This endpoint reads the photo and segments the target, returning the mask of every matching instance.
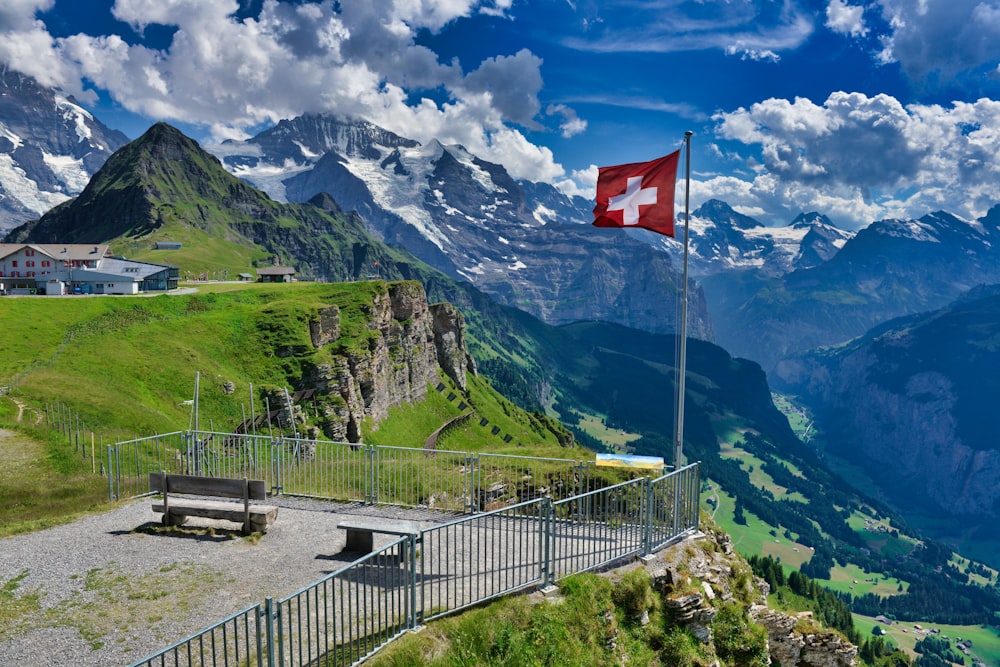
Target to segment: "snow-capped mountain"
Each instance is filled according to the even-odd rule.
[[[587,319],[601,319],[655,332],[673,331],[676,310],[669,304],[681,283],[669,255],[616,230],[600,230],[580,223],[590,221],[592,203],[570,198],[543,184],[516,182],[501,165],[484,161],[458,145],[445,145],[433,140],[423,145],[367,123],[314,114],[285,121],[245,142],[229,142],[211,149],[230,171],[280,201],[305,202],[321,192],[330,193],[344,210],[357,210],[372,232],[384,241],[405,247],[435,268],[468,281],[505,303],[528,311],[550,323],[559,324]],[[706,338],[712,334],[700,290],[694,290],[689,331]]]
[[[0,68],[0,233],[28,220],[37,218],[53,207],[80,193],[109,156],[128,141],[125,135],[107,127],[70,97],[40,85],[32,78],[5,68]]]
[[[834,256],[854,234],[835,227],[825,216],[818,213],[801,214],[785,227],[766,227],[751,217],[738,213],[724,202],[712,199],[708,201],[692,213],[690,223],[690,266],[693,276],[704,276],[732,270],[756,269],[767,275],[782,275],[794,270],[818,265]]]

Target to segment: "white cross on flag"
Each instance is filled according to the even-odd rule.
[[[680,150],[650,162],[634,163],[600,168],[598,177],[594,227],[640,227],[669,236],[674,237],[674,194]]]

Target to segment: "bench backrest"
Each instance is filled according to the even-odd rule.
[[[248,498],[252,500],[266,500],[266,483],[262,480],[250,480],[208,477],[175,474],[149,473],[150,491],[164,493],[201,495],[234,498],[244,498],[244,483],[248,489]],[[164,489],[164,478],[166,482]]]

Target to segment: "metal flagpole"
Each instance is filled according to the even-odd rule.
[[[677,403],[677,427],[675,437],[674,470],[680,469],[683,457],[683,434],[686,367],[687,329],[687,308],[689,241],[689,211],[690,189],[690,151],[692,131],[685,131],[685,140],[686,171],[685,184],[685,205],[684,228],[682,290],[681,318],[679,330],[680,346],[677,386],[678,390]]]

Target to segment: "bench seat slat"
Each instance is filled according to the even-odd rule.
[[[235,479],[204,477],[187,475],[167,474],[168,493],[173,493],[199,495],[207,495],[242,499],[244,495],[244,479]],[[249,499],[254,500],[266,500],[266,483],[262,480],[249,480]],[[150,488],[152,492],[163,492],[162,475],[158,473],[149,474]]]
[[[244,516],[244,508],[242,504],[220,501],[179,499],[171,498],[169,505],[169,510],[171,514],[223,519],[242,523]],[[267,505],[251,505],[249,513],[253,516],[267,516],[270,522],[277,513],[278,507]],[[152,506],[153,511],[157,513],[163,513],[163,504],[154,502]]]

